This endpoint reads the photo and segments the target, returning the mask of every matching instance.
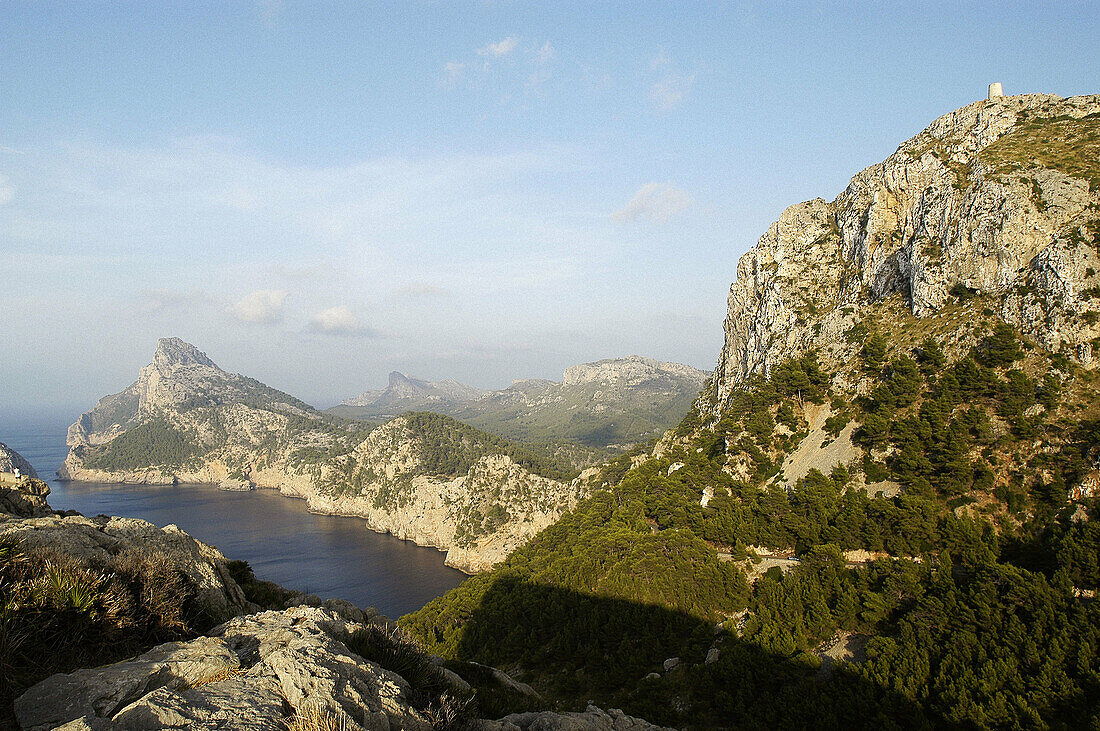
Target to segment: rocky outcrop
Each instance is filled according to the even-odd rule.
[[[39,517],[53,514],[47,502],[46,497],[50,491],[46,483],[37,479],[25,477],[15,480],[6,480],[0,479],[0,520],[4,514],[17,517]]]
[[[403,729],[428,731],[432,723],[410,705],[411,685],[399,675],[353,653],[343,642],[364,626],[323,608],[298,607],[235,618],[193,641],[163,644],[130,661],[54,676],[32,687],[15,702],[15,714],[24,731],[45,731],[73,721],[92,729],[266,729],[283,727],[296,715],[317,711],[351,729]]]
[[[38,478],[38,475],[28,461],[17,452],[1,442],[0,445],[0,473],[17,473],[33,478]]]
[[[0,516],[5,515],[20,517],[38,517],[53,513],[45,500],[50,491],[48,485],[37,478],[37,474],[28,462],[19,454],[0,442]]]
[[[70,559],[95,566],[107,565],[110,558],[131,549],[145,555],[161,555],[184,575],[193,588],[195,609],[207,616],[222,618],[254,609],[228,571],[226,558],[215,548],[198,541],[172,524],[160,529],[147,521],[117,517],[50,514],[46,516],[21,519],[0,515],[0,538],[15,540],[25,549],[41,549],[60,554]]]
[[[290,487],[283,487],[284,492],[307,498],[311,511],[363,517],[373,529],[447,551],[447,564],[471,573],[487,570],[573,507],[585,493],[582,481],[562,482],[533,474],[504,454],[487,455],[477,459],[465,473],[449,479],[431,474],[424,466],[425,457],[404,416],[378,427],[348,455],[321,466],[317,479],[321,484],[358,485],[357,491],[318,491],[312,488],[299,493]]]
[[[834,201],[814,200],[789,207],[741,260],[729,296],[724,342],[711,395],[719,405],[752,373],[767,373],[781,361],[815,348],[830,365],[840,365],[852,355],[843,335],[859,319],[861,307],[898,295],[912,314],[920,318],[939,312],[962,294],[986,297],[991,308],[1048,351],[1066,353],[1091,366],[1094,344],[1100,334],[1100,222],[1100,174],[1096,134],[1100,127],[1100,96],[1066,98],[1037,94],[982,100],[939,118],[883,162],[861,171]]]
[[[418,689],[405,677],[352,650],[354,637],[367,629],[366,622],[386,623],[384,618],[370,619],[325,608],[303,606],[235,618],[192,641],[164,643],[133,659],[102,667],[55,675],[30,688],[15,701],[15,715],[23,731],[43,731],[56,728],[132,731],[163,728],[244,730],[305,727],[302,720],[315,719],[340,728],[428,731],[436,720],[417,699]],[[640,730],[658,728],[614,709],[606,711],[590,705],[584,713],[516,713],[498,721],[467,719],[468,727],[495,731],[538,729],[574,729],[598,731]],[[471,693],[470,686],[451,671],[441,672],[447,683],[459,693]]]
[[[205,354],[177,339],[161,339],[151,364],[142,369],[137,381],[121,393],[104,399],[69,428],[69,453],[59,474],[70,480],[156,484],[210,483],[236,490],[270,488],[307,501],[314,512],[362,517],[370,528],[448,551],[448,564],[470,572],[488,569],[570,508],[584,492],[583,483],[544,478],[501,452],[499,441],[450,420],[430,426],[437,431],[429,435],[410,427],[409,418],[398,418],[369,432],[360,425],[343,423],[256,381],[220,370]],[[438,447],[439,438],[452,446]]]

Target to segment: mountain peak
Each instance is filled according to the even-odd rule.
[[[158,340],[153,362],[156,366],[171,366],[200,365],[217,368],[216,364],[194,346],[176,337],[162,338]]]

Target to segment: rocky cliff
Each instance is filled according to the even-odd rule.
[[[583,489],[567,472],[510,445],[444,417],[404,417],[370,431],[365,425],[338,421],[285,394],[246,377],[225,372],[194,347],[177,339],[159,340],[153,362],[141,370],[138,380],[119,394],[106,397],[68,429],[70,452],[59,474],[69,480],[160,484],[214,482],[228,489],[275,488],[285,494],[306,499],[313,511],[363,517],[371,528],[448,551],[447,563],[467,571],[480,571],[503,559],[509,552],[572,506]]]
[[[962,298],[974,296],[1045,349],[1092,365],[1100,329],[1100,242],[1100,97],[1030,94],[979,101],[941,117],[883,161],[859,173],[832,203],[819,199],[789,207],[740,261],[729,296],[724,345],[719,360],[712,394],[720,404],[752,373],[765,374],[785,359],[816,349],[826,365],[841,368],[854,351],[843,335],[862,317],[862,307],[897,296],[914,317],[927,318]]]
[[[49,490],[48,484],[36,478],[37,474],[27,460],[9,447],[0,442],[0,513],[24,517],[34,517],[46,515],[51,512],[46,500]]]
[[[0,473],[14,473],[17,469],[21,475],[25,475],[32,478],[38,478],[37,473],[27,460],[14,450],[0,442]]]

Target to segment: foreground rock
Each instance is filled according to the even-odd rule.
[[[255,609],[229,574],[226,558],[215,548],[198,541],[172,524],[162,529],[144,520],[114,517],[51,514],[46,516],[21,519],[11,515],[0,515],[0,537],[17,541],[25,549],[39,549],[60,554],[67,558],[95,566],[107,565],[110,558],[128,551],[136,551],[146,555],[159,555],[184,574],[194,588],[195,609],[210,617],[223,618]]]
[[[16,701],[15,710],[21,729],[39,731],[78,721],[73,727],[132,729],[184,728],[209,729],[269,729],[284,726],[288,718],[314,708],[352,728],[431,729],[431,722],[409,705],[410,686],[402,677],[352,653],[342,641],[364,626],[323,608],[302,607],[235,618],[193,641],[163,644],[130,661],[49,678],[30,689]]]
[[[308,501],[311,511],[362,517],[370,528],[448,551],[448,564],[472,573],[487,569],[573,506],[585,488],[545,460],[514,461],[510,445],[445,417],[415,415],[396,419],[372,430],[362,424],[341,422],[257,381],[222,370],[194,346],[173,338],[159,340],[152,363],[141,369],[138,380],[122,392],[104,398],[68,429],[69,454],[59,474],[70,480],[156,484],[211,483],[239,491],[265,486]]]
[[[384,618],[369,618],[356,610],[346,613],[337,603],[332,609],[305,606],[238,617],[189,642],[165,643],[131,660],[102,667],[55,675],[32,687],[15,701],[15,715],[23,731],[54,729],[228,729],[241,730],[285,728],[296,719],[311,717],[348,729],[428,730],[434,727],[432,713],[416,709],[416,689],[406,678],[352,651],[347,643],[354,635],[367,629],[366,621],[385,622]],[[592,706],[583,713],[531,713],[510,715],[500,721],[470,720],[470,726],[488,731],[528,729],[624,730],[657,728],[614,709],[608,712]]]

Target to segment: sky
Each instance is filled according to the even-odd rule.
[[[384,384],[390,370],[498,389],[519,378],[557,378],[571,364],[635,354],[713,369],[721,345],[725,302],[739,259],[786,206],[815,197],[834,198],[857,171],[883,159],[937,117],[985,96],[987,83],[1001,81],[1007,94],[1045,92],[1066,96],[1100,92],[1100,3],[1010,2],[346,2],[65,2],[5,0],[0,6],[0,254],[6,264],[0,294],[0,427],[51,417],[65,422],[132,382],[161,337],[178,335],[220,364],[323,407]]]

